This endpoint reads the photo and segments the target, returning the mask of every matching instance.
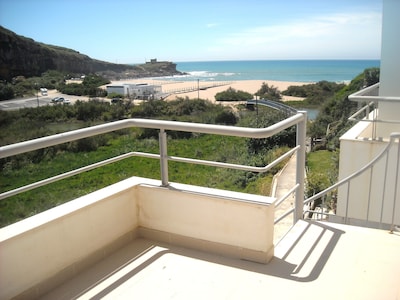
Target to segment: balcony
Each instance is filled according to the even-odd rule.
[[[380,82],[349,96],[349,99],[365,105],[349,119],[358,122],[340,138],[340,158],[339,179],[343,179],[351,174],[358,173],[351,185],[338,187],[338,195],[337,216],[347,219],[347,223],[378,228],[387,228],[400,223],[400,214],[398,210],[400,203],[400,194],[397,189],[400,184],[398,173],[400,152],[399,144],[396,137],[400,131],[400,121],[398,117],[398,113],[400,106],[400,97],[394,96],[380,96]],[[359,172],[368,163],[369,168]]]
[[[161,180],[133,177],[0,229],[0,299],[83,299],[94,298],[123,299],[135,297],[149,299],[200,299],[207,298],[216,299],[271,298],[386,299],[397,299],[400,295],[398,280],[400,273],[400,235],[394,230],[391,235],[386,231],[325,222],[303,220],[303,205],[313,199],[304,200],[305,114],[299,113],[265,129],[244,128],[164,121],[131,119],[92,127],[0,148],[0,158],[123,128],[134,126],[160,129],[160,154],[134,152],[1,194],[0,199],[133,155],[160,159]],[[297,145],[272,163],[264,167],[245,166],[168,156],[166,130],[176,130],[257,138],[263,138],[273,135],[291,126],[297,126]],[[296,174],[293,186],[280,198],[247,194],[169,182],[168,177],[168,161],[202,164],[218,167],[264,172],[293,155],[296,159]],[[274,242],[274,232],[285,216],[293,216],[293,225],[279,242]],[[294,194],[294,208],[278,216],[282,204]]]
[[[396,97],[380,96],[379,93],[380,83],[375,84],[349,96],[350,100],[357,102],[360,106],[364,104],[358,111],[348,119],[352,121],[358,122],[346,136],[348,138],[365,140],[388,141],[391,132],[396,132],[400,130],[400,121],[397,117],[392,119],[385,114],[386,113],[381,110],[390,109],[396,112],[400,103],[400,97]]]

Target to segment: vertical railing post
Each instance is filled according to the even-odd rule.
[[[160,159],[161,176],[162,186],[167,186],[169,185],[168,172],[168,166],[167,145],[167,137],[166,133],[164,129],[160,129],[159,136]]]
[[[399,170],[399,166],[400,146],[400,140],[399,138],[397,145],[397,158],[395,176],[395,181],[394,190],[393,203],[392,216],[390,229],[390,233],[393,233],[395,226],[394,222],[396,213],[396,205],[398,189]],[[391,141],[393,141],[395,137],[391,137]]]
[[[294,224],[299,220],[303,218],[304,198],[305,174],[305,165],[306,143],[306,130],[307,116],[307,112],[303,111],[300,111],[304,116],[303,120],[296,125],[297,126],[296,143],[300,146],[296,154],[296,184],[300,184],[295,194],[295,203],[294,216],[293,220]]]

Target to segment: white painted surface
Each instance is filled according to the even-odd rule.
[[[67,277],[75,276],[79,266],[73,266],[95,253],[99,259],[109,254],[103,249],[140,226],[165,231],[196,239],[229,245],[271,255],[273,247],[273,211],[272,198],[176,184],[174,188],[160,187],[160,181],[133,177],[9,226],[0,229],[0,299],[9,299],[47,281],[62,272]]]

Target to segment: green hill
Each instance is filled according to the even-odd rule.
[[[139,65],[132,65],[116,64],[98,60],[89,57],[74,50],[62,47],[45,44],[37,42],[32,39],[21,36],[5,28],[0,26],[0,80],[5,80],[10,81],[13,77],[20,76],[30,77],[35,76],[39,76],[43,73],[49,70],[82,74],[105,72],[110,75],[122,77],[116,74],[122,74],[131,77],[160,76],[182,74],[176,70],[176,64],[169,62],[158,62],[154,60],[150,63]]]

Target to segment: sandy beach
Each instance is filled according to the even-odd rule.
[[[156,80],[149,78],[143,78],[139,79],[113,81],[109,84],[135,83],[161,85],[162,92],[169,95],[164,100],[169,101],[181,98],[197,99],[198,98],[207,100],[215,103],[215,95],[220,92],[227,90],[230,87],[236,90],[241,90],[249,93],[254,94],[259,90],[264,82],[271,86],[277,87],[282,92],[292,85],[297,86],[307,84],[303,82],[291,82],[267,80],[252,80],[230,81],[198,81],[178,81]],[[55,97],[63,97],[74,104],[77,100],[88,101],[88,96],[75,96],[62,94],[55,90],[49,90],[47,97],[51,99]],[[282,95],[282,101],[301,101],[303,98],[287,96]],[[233,106],[231,105],[236,102],[223,101],[225,102],[217,102],[225,105]],[[103,101],[112,101],[109,99],[104,97]],[[106,89],[106,84],[102,88]],[[143,100],[136,100],[141,102]],[[41,99],[44,96],[40,96]]]
[[[249,93],[254,94],[259,90],[264,82],[271,86],[277,87],[280,92],[285,91],[290,85],[299,86],[307,83],[301,82],[289,82],[283,81],[261,80],[222,81],[215,82],[211,81],[165,81],[142,78],[143,79],[138,79],[118,81],[114,81],[110,84],[133,83],[144,83],[157,85],[161,85],[163,93],[167,93],[171,94],[164,100],[173,100],[177,98],[187,97],[191,99],[195,99],[199,98],[215,102],[215,95],[220,92],[224,91],[231,87],[236,90],[241,90]],[[286,96],[282,95],[282,101],[289,101],[304,100],[302,98]]]

